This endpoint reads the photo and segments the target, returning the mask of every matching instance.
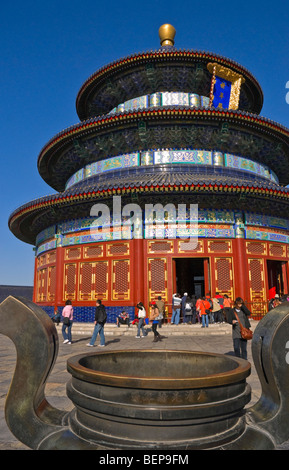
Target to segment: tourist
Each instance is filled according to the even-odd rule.
[[[178,325],[180,320],[180,316],[181,302],[182,300],[179,294],[177,293],[175,294],[173,294],[172,305],[172,313],[171,324],[173,324]]]
[[[181,313],[182,315],[183,323],[185,323],[185,313],[187,298],[188,295],[186,291],[183,295],[183,296],[181,300]]]
[[[273,303],[273,308],[275,308],[279,306],[279,304],[280,306],[282,302],[281,302],[280,298],[275,298],[274,302]]]
[[[104,325],[106,323],[107,317],[106,310],[101,300],[97,300],[96,303],[95,318],[94,325],[95,323],[94,331],[92,337],[90,341],[91,342],[86,345],[93,347],[97,337],[97,336],[99,332],[100,338],[100,342],[99,347],[104,347],[105,346]]]
[[[224,296],[223,310],[222,314],[223,313],[224,320],[227,321],[227,314],[230,308],[232,308],[233,305],[232,301],[226,293]]]
[[[62,342],[65,344],[71,344],[72,342],[72,335],[71,331],[73,322],[73,311],[72,302],[69,300],[67,300],[62,312],[62,324],[63,322],[62,329],[62,333],[64,341]]]
[[[145,308],[142,302],[138,302],[137,306],[138,310],[138,315],[137,313],[138,319],[138,327],[137,334],[136,338],[140,338],[146,336],[146,332],[144,326],[145,322],[146,312]],[[142,337],[140,334],[140,330],[142,330]]]
[[[191,298],[189,296],[186,298],[185,311],[184,322],[190,324],[192,324],[193,306],[193,303]]]
[[[246,328],[250,328],[250,323],[248,317],[252,314],[245,305],[242,298],[238,297],[235,301],[234,307],[229,309],[227,313],[227,322],[232,324],[232,332],[234,352],[236,356],[247,360],[247,340],[241,337],[241,332],[238,320],[236,316],[237,313],[240,323]]]
[[[54,316],[52,317],[52,321],[56,323],[57,325],[58,326],[61,320],[61,316],[59,312],[57,307],[55,307],[54,312]]]
[[[192,323],[195,324],[198,322],[199,322],[199,318],[197,316],[196,304],[197,300],[195,295],[193,295],[191,299],[192,318]]]
[[[210,324],[214,323],[214,316],[212,311],[213,307],[213,302],[211,297],[209,293],[208,292],[205,296],[206,300],[208,301],[210,305],[210,309],[208,310],[210,310],[208,314],[209,322]]]
[[[116,323],[117,327],[120,327],[120,324],[126,324],[128,327],[130,324],[130,318],[128,313],[124,311],[122,311],[118,316],[116,320]]]
[[[149,320],[152,322],[152,330],[154,334],[154,338],[153,342],[161,341],[162,338],[157,329],[159,323],[158,319],[159,315],[159,311],[155,301],[151,302],[151,311]]]
[[[220,307],[219,311],[215,312],[214,316],[215,318],[215,323],[222,323],[224,320],[222,311],[224,306],[223,307],[224,300],[223,296],[220,295],[219,292],[216,292],[215,297],[218,300]]]
[[[279,305],[281,304],[280,299],[278,294],[276,294],[274,298],[270,299],[269,306],[269,311],[275,308]]]
[[[159,310],[160,315],[159,316],[159,328],[161,328],[164,317],[165,309],[165,304],[161,297],[162,296],[158,296],[158,301],[157,299],[156,304]]]
[[[199,313],[202,323],[202,328],[210,326],[209,325],[209,320],[210,304],[206,298],[205,296],[202,297],[197,300],[197,302],[196,307]]]
[[[213,297],[212,300],[213,306],[212,311],[213,323],[216,323],[216,318],[218,317],[218,313],[221,309],[219,301],[216,297]]]

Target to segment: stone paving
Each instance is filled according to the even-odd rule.
[[[107,350],[114,351],[126,349],[132,350],[137,349],[166,349],[200,351],[227,354],[233,354],[231,331],[231,326],[226,324],[214,324],[203,329],[198,325],[191,325],[174,327],[170,325],[162,327],[161,333],[167,337],[160,342],[153,343],[153,334],[148,327],[149,334],[145,337],[140,339],[136,338],[136,326],[128,328],[124,325],[117,329],[114,324],[105,326],[106,344]],[[46,386],[46,398],[54,407],[70,411],[73,407],[71,402],[66,396],[66,384],[71,376],[66,369],[66,363],[68,358],[74,355],[95,351],[96,353],[104,349],[98,348],[99,336],[94,349],[86,347],[91,335],[93,326],[83,328],[79,325],[73,325],[72,332],[72,345],[62,343],[61,324],[57,328],[59,336],[59,350],[57,359]],[[22,450],[29,449],[16,439],[7,427],[4,416],[4,407],[6,397],[13,374],[16,361],[16,351],[14,345],[10,339],[0,334],[0,450]],[[252,406],[258,399],[261,393],[261,387],[252,360],[251,345],[249,341],[248,354],[248,359],[251,364],[251,374],[247,380],[252,389],[252,398],[248,406]],[[253,330],[258,322],[252,322]]]

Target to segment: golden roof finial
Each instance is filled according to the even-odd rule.
[[[159,29],[159,34],[161,46],[174,46],[174,39],[176,32],[175,28],[172,25],[168,24],[163,24]]]

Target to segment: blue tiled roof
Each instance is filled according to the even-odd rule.
[[[0,302],[2,302],[10,295],[18,297],[24,297],[29,300],[33,300],[33,286],[22,286],[4,285],[0,285]]]

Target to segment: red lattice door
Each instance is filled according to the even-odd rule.
[[[95,270],[95,268],[94,263],[86,262],[82,263],[80,263],[79,282],[79,294],[78,299],[84,301],[91,301],[94,297]]]
[[[163,298],[167,298],[167,289],[168,285],[167,278],[167,262],[166,258],[152,258],[148,260],[148,273],[149,301],[153,300],[160,296]]]
[[[216,292],[218,292],[222,295],[227,294],[232,300],[234,297],[233,270],[232,258],[226,258],[221,257],[219,258],[215,258],[215,274]]]
[[[99,261],[95,263],[95,270],[94,293],[94,299],[107,300],[108,300],[108,287],[109,283],[108,279],[109,271],[109,265],[108,261]]]
[[[75,263],[68,263],[70,264],[65,264],[64,277],[64,294],[63,296],[64,300],[69,300],[73,301],[76,300],[77,278],[77,264]]]
[[[129,260],[114,260],[112,266],[112,300],[129,300],[130,296],[130,264]]]
[[[47,301],[47,287],[48,281],[47,276],[48,272],[47,268],[43,268],[38,271],[37,278],[37,301],[39,302],[43,302]]]
[[[265,297],[266,289],[265,283],[264,260],[262,259],[252,258],[248,260],[249,278],[250,300],[251,301],[250,308],[253,316],[261,316],[265,313],[266,307]]]
[[[56,266],[50,266],[48,269],[48,277],[47,296],[47,300],[49,301],[53,301],[55,300],[56,286]]]
[[[101,261],[97,262],[84,262],[80,264],[79,289],[79,294],[78,299],[82,301],[89,301],[99,299],[104,300],[108,300],[108,261]]]

